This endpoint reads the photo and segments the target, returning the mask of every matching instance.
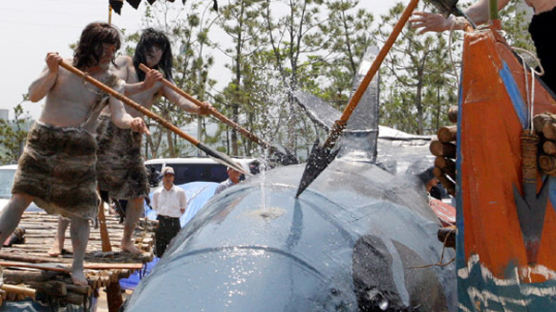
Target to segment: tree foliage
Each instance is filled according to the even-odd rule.
[[[27,100],[25,95],[23,101],[21,102],[13,108],[14,118],[11,120],[6,120],[0,119],[0,164],[13,164],[17,162],[23,150],[27,135],[30,119],[24,112],[22,105],[22,103]]]
[[[210,101],[216,108],[248,130],[267,141],[284,145],[302,158],[308,153],[315,138],[322,135],[295,102],[292,93],[297,90],[304,90],[322,98],[341,110],[345,107],[352,92],[352,81],[366,48],[371,45],[382,46],[404,8],[402,4],[392,4],[392,9],[384,16],[376,17],[354,0],[237,0],[222,7],[218,13],[211,11],[205,2],[187,2],[186,8],[178,13],[166,3],[154,4],[147,12],[145,24],[165,30],[170,36],[176,53],[174,77],[178,86],[201,100]],[[381,94],[380,123],[411,133],[430,134],[447,121],[445,113],[449,106],[457,104],[458,81],[461,64],[461,32],[420,35],[406,26],[381,67]],[[233,155],[261,155],[264,151],[225,125],[210,118],[197,119],[162,100],[155,105],[154,110],[178,126],[197,130],[200,139],[220,150]],[[531,40],[525,31],[527,15],[516,0],[512,0],[502,13],[504,28],[509,44],[531,50]],[[193,148],[170,133],[153,125],[153,136],[147,140],[149,156],[182,156],[194,153]],[[224,55],[216,68],[214,55]],[[138,39],[138,33],[128,37],[130,43]],[[419,9],[430,11],[430,6]]]

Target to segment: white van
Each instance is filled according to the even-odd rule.
[[[150,173],[159,179],[159,174],[164,167],[169,166],[173,168],[175,173],[175,177],[174,184],[178,185],[191,182],[203,181],[220,183],[228,178],[225,166],[208,157],[191,157],[187,158],[165,158],[153,159],[145,161],[145,165]],[[243,166],[248,172],[257,173],[258,167],[258,161],[253,158],[234,158],[232,159]],[[155,184],[152,177],[151,181],[151,185]]]

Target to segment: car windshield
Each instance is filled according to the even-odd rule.
[[[10,198],[11,196],[11,190],[16,169],[0,169],[0,198]]]

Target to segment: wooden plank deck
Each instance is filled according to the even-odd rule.
[[[102,252],[102,245],[99,228],[91,227],[90,235],[84,262],[86,276],[89,282],[89,287],[76,287],[71,283],[71,279],[68,273],[71,267],[72,254],[66,254],[55,257],[48,256],[48,251],[53,244],[57,228],[58,216],[47,214],[43,212],[25,212],[17,228],[25,229],[25,242],[21,244],[14,244],[10,247],[3,247],[0,251],[0,261],[4,274],[4,286],[0,292],[2,300],[20,300],[25,297],[42,298],[49,296],[49,300],[53,300],[63,304],[69,303],[80,304],[92,294],[97,293],[99,288],[115,284],[122,278],[128,277],[132,272],[142,269],[146,263],[153,259],[154,231],[157,225],[156,221],[140,219],[133,235],[137,247],[145,252],[141,255],[134,255],[120,250],[119,244],[123,235],[123,224],[119,224],[119,217],[115,215],[106,215],[106,222],[112,248],[112,252]],[[71,251],[71,241],[68,228],[66,232],[65,249]]]

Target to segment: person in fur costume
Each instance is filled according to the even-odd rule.
[[[108,96],[95,87],[86,83],[79,77],[58,66],[64,60],[57,52],[49,52],[46,57],[46,67],[38,78],[29,87],[29,98],[33,103],[47,97],[40,117],[29,132],[24,152],[20,158],[12,190],[12,197],[0,213],[0,241],[4,241],[16,227],[24,211],[32,201],[48,212],[62,215],[71,219],[71,235],[74,254],[71,273],[73,282],[79,285],[88,285],[83,272],[83,260],[89,236],[89,221],[97,216],[98,198],[96,191],[96,142],[93,135],[97,117],[106,104],[111,112],[112,120],[118,127],[131,129],[136,132],[149,133],[142,118],[134,118],[126,112],[121,102],[114,98]],[[121,46],[119,32],[111,25],[104,23],[91,23],[83,30],[73,58],[67,61],[97,79],[113,87],[117,90],[123,91],[124,83],[108,71],[109,66],[113,61],[115,51]]]

